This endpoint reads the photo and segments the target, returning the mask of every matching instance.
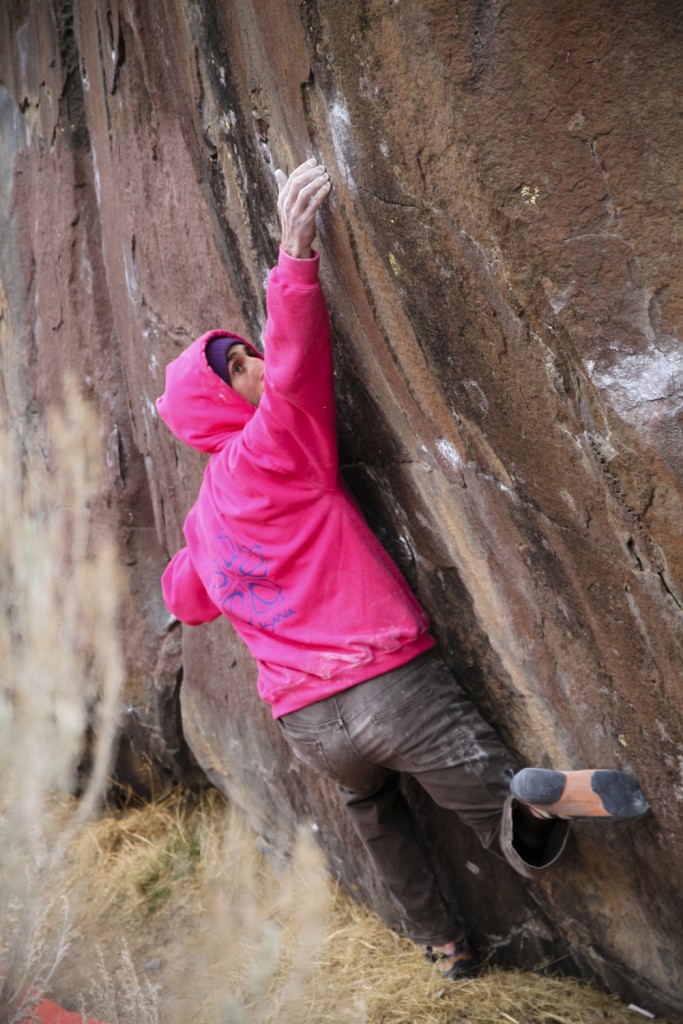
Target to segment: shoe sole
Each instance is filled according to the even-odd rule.
[[[481,971],[481,965],[476,962],[469,948],[459,948],[454,954],[436,953],[428,946],[425,951],[425,957],[429,963],[436,964],[443,980],[454,980],[470,978],[475,976]],[[455,957],[458,959],[446,970],[442,969],[442,963]]]
[[[537,810],[544,816],[568,818],[600,818],[612,821],[623,821],[641,817],[649,811],[650,807],[636,779],[628,773],[609,770],[586,770],[567,772],[533,768],[526,768],[515,775],[510,784],[510,791],[515,798]]]

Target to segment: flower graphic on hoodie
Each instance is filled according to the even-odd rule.
[[[213,586],[218,592],[218,603],[227,614],[273,633],[277,624],[295,613],[294,609],[281,607],[287,603],[282,588],[268,578],[268,564],[260,545],[250,548],[235,543],[230,536],[223,532],[215,540],[221,544],[221,559],[214,559],[216,581]]]

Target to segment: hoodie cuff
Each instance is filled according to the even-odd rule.
[[[297,259],[286,253],[281,246],[279,252],[278,269],[291,280],[300,283],[316,283],[318,279],[320,256],[317,251],[312,250],[312,257],[305,259]]]

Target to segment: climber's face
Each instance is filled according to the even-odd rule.
[[[254,406],[258,407],[263,391],[263,381],[265,366],[264,359],[254,355],[244,344],[235,344],[230,347],[227,357],[227,366],[230,384],[234,390]]]

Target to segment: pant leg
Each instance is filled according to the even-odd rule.
[[[447,904],[440,889],[431,859],[413,813],[400,789],[400,776],[393,772],[388,772],[384,783],[376,789],[362,792],[339,787],[340,796],[350,815],[355,828],[375,866],[388,888],[400,913],[404,932],[416,943],[428,945],[442,945],[455,938],[461,930],[457,917]]]
[[[350,816],[353,826],[395,902],[405,934],[417,944],[439,945],[454,939],[462,930],[457,914],[448,906],[441,892],[427,848],[413,814],[399,787],[400,775],[390,769],[366,761],[350,742],[336,698],[329,699],[284,716],[279,721],[285,737],[299,759],[320,774],[337,782],[339,795]],[[368,692],[361,683],[355,690],[367,697]]]
[[[386,682],[377,700],[354,706],[362,695],[351,690],[344,696],[345,716],[351,740],[367,759],[413,776],[439,806],[454,811],[462,821],[474,830],[483,846],[504,857],[516,871],[527,877],[535,877],[556,863],[564,851],[568,834],[568,823],[557,821],[549,831],[545,848],[530,858],[515,836],[515,805],[510,796],[509,783],[517,768],[512,756],[495,732],[460,688],[440,656],[430,651],[405,666],[372,681],[376,686]]]

